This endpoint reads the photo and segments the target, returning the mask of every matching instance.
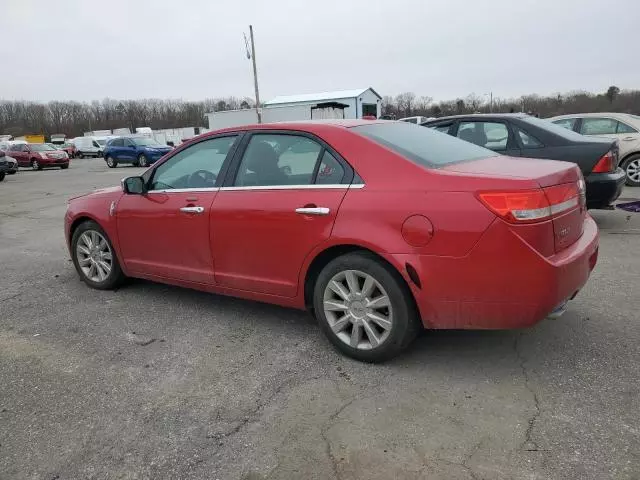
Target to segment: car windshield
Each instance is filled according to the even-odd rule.
[[[554,123],[548,120],[530,116],[526,116],[521,118],[521,120],[534,126],[551,132],[568,140],[575,141],[584,141],[585,137],[582,135],[567,128]]]
[[[432,129],[405,122],[390,122],[352,127],[353,131],[367,137],[380,144],[421,165],[429,167],[435,167],[465,161],[498,156],[496,152],[478,146],[458,139],[447,134],[436,131]]]
[[[133,138],[131,139],[136,145],[141,146],[159,147],[164,146],[156,141],[155,139],[149,138]]]
[[[53,147],[46,144],[31,144],[30,146],[32,151],[40,152],[45,151],[53,151],[57,150]]]

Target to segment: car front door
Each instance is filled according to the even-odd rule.
[[[298,280],[302,264],[309,253],[330,236],[338,210],[353,177],[352,168],[327,145],[317,138],[297,132],[261,132],[248,135],[241,152],[237,154],[232,167],[213,205],[212,224],[215,231],[213,242],[216,284],[235,289],[293,298],[297,294]]]
[[[205,139],[177,152],[145,175],[145,180],[148,190],[142,194],[124,194],[115,207],[119,242],[126,267],[132,274],[190,281],[202,284],[210,284],[214,282],[210,235],[216,235],[211,229],[211,207],[218,192],[219,182],[218,177],[229,153],[233,151],[238,134]]]

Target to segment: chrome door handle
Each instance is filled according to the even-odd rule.
[[[632,141],[637,139],[634,137],[624,137],[623,140],[628,141]]]
[[[326,207],[304,207],[302,208],[298,208],[294,211],[299,214],[309,215],[324,216],[330,214],[330,209]]]
[[[200,206],[194,206],[190,207],[184,207],[180,208],[180,211],[186,213],[191,213],[200,214],[204,212],[204,207]]]

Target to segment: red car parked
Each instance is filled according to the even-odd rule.
[[[41,170],[45,167],[59,167],[65,170],[69,165],[69,156],[64,152],[46,144],[12,144],[7,153],[11,156],[16,159],[20,167],[30,167],[34,170]]]
[[[70,200],[65,219],[66,238],[75,267],[84,282],[97,289],[112,288],[130,276],[313,311],[327,337],[341,351],[362,361],[381,361],[398,353],[409,344],[421,327],[436,329],[500,329],[530,326],[550,315],[557,315],[585,284],[597,260],[599,230],[585,209],[584,182],[577,166],[571,163],[510,158],[432,130],[404,122],[340,121],[324,123],[267,124],[217,131],[196,138],[176,149],[140,176],[123,179],[121,187],[104,189]]]

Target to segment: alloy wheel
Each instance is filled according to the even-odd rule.
[[[84,275],[90,280],[97,283],[105,281],[109,276],[113,267],[113,257],[111,249],[108,243],[102,234],[94,230],[87,230],[78,238],[76,249],[76,255],[78,263]]]
[[[372,275],[356,270],[345,270],[334,275],[328,283],[324,291],[323,308],[330,327],[334,334],[343,342],[353,348],[364,350],[370,350],[379,346],[385,342],[389,336],[393,325],[393,312],[390,298],[382,286]]]
[[[640,182],[640,157],[629,162],[626,168],[626,173],[629,179],[636,183]]]
[[[39,164],[37,160],[33,159],[31,163],[31,165],[33,170],[38,170],[39,168]]]

